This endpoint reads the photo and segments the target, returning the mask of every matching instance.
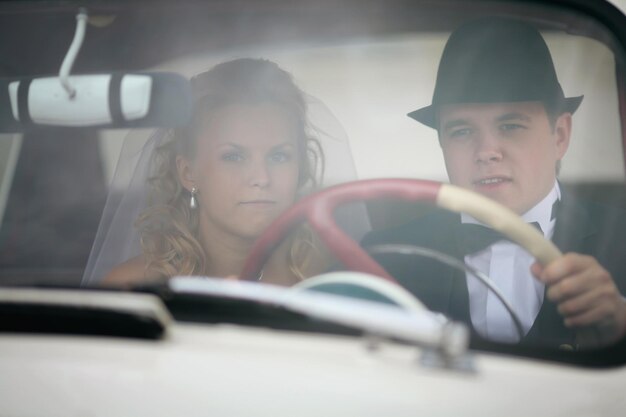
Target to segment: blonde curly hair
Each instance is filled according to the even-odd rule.
[[[195,152],[196,140],[207,114],[227,105],[240,103],[249,104],[269,103],[280,106],[292,116],[296,123],[298,135],[298,159],[299,165],[298,192],[301,197],[317,188],[323,174],[323,153],[320,143],[308,134],[307,109],[303,93],[295,84],[290,74],[271,61],[256,59],[239,59],[219,64],[210,70],[193,77],[191,83],[195,99],[193,116],[189,124],[182,128],[172,130],[161,144],[156,147],[151,164],[152,169],[148,181],[148,205],[136,222],[140,235],[143,254],[146,262],[146,275],[166,279],[175,275],[204,275],[208,272],[207,257],[199,240],[198,213],[189,207],[190,193],[180,183],[177,175],[176,158],[181,155],[189,159]],[[312,263],[324,256],[318,249],[315,237],[307,227],[302,227],[289,238],[288,268],[299,280],[304,278]]]

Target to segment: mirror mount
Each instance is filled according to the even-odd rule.
[[[74,98],[76,94],[76,89],[69,83],[69,76],[74,63],[82,45],[84,40],[88,18],[88,14],[85,8],[80,8],[76,18],[77,22],[75,34],[73,40],[63,61],[59,73],[59,80],[63,89],[67,92],[70,99]]]

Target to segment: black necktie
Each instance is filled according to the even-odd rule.
[[[501,233],[488,227],[477,224],[469,223],[463,223],[461,226],[459,238],[461,247],[464,255],[469,255],[483,250],[497,242],[504,240],[509,241],[510,239]],[[542,230],[538,222],[533,222],[529,224],[535,227],[541,232]]]

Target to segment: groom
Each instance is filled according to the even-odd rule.
[[[451,270],[431,260],[420,258],[404,259],[391,255],[377,258],[387,270],[431,308],[467,323],[482,337],[500,342],[551,345],[567,349],[576,347],[581,329],[599,331],[601,344],[613,342],[626,335],[626,302],[622,295],[626,292],[626,223],[621,211],[577,201],[560,187],[557,176],[561,160],[567,152],[572,126],[572,116],[584,97],[565,97],[557,77],[550,53],[540,33],[533,27],[520,21],[501,18],[490,18],[471,22],[459,28],[450,36],[441,58],[432,103],[409,114],[414,119],[436,130],[451,184],[480,193],[504,205],[535,225],[564,252],[564,256],[545,266],[537,264],[528,253],[512,242],[495,237],[478,247],[468,247],[493,234],[468,215],[437,212],[396,229],[370,233],[363,241],[364,246],[386,243],[403,243],[432,248],[456,257],[491,277],[512,304],[522,322],[523,336],[518,334],[511,318],[500,302],[475,277]],[[612,219],[611,230],[601,230],[601,221]]]

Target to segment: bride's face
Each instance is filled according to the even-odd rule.
[[[211,231],[225,232],[244,238],[257,238],[275,218],[295,201],[299,174],[298,158],[299,146],[295,124],[282,108],[272,104],[238,105],[233,104],[219,109],[211,113],[196,139],[195,155],[193,161],[186,161],[179,157],[178,165],[181,178],[186,188],[196,187],[201,226]]]

